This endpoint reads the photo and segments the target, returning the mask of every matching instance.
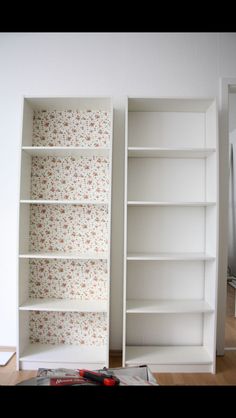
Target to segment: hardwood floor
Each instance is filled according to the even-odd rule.
[[[217,357],[216,374],[204,373],[159,373],[155,374],[157,381],[160,385],[236,385],[236,351],[226,351],[225,356]]]
[[[157,381],[160,385],[236,385],[236,351],[226,351],[225,356],[217,357],[217,372],[215,375],[207,373],[196,373],[192,374],[188,373],[159,373],[155,374]],[[15,369],[15,355],[6,366],[0,368],[0,385],[14,385],[24,380],[26,380],[36,376],[37,371],[21,371],[17,372]],[[121,366],[121,355],[117,354],[111,355],[110,361],[111,367],[117,367]]]

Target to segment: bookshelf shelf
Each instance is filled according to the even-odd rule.
[[[89,260],[108,259],[108,253],[100,252],[95,253],[95,252],[91,253],[67,252],[62,252],[56,251],[58,252],[29,252],[22,254],[19,255],[19,258],[34,259],[61,259],[82,260]]]
[[[206,158],[215,153],[216,149],[214,148],[167,148],[145,147],[128,147],[128,157],[153,158]]]
[[[128,201],[127,204],[129,206],[144,206],[142,207],[151,206],[194,206],[198,207],[199,206],[212,206],[216,205],[216,202],[168,202],[148,201]]]
[[[101,147],[61,147],[53,146],[49,147],[35,146],[23,146],[22,151],[29,155],[33,157],[43,157],[47,156],[56,157],[82,157],[80,156],[86,157],[90,157],[94,156],[101,157],[109,157],[110,149]]]
[[[197,313],[211,313],[214,311],[207,302],[202,300],[127,300],[127,307],[126,312],[130,314],[141,313],[192,313],[196,312]]]
[[[76,368],[76,367],[93,369],[100,368],[106,361],[106,346],[102,346],[98,347],[71,345],[59,344],[55,345],[45,344],[37,344],[29,344],[22,353],[20,360],[24,369],[53,368],[63,367],[68,368]]]
[[[126,350],[127,356],[126,364],[131,366],[142,364],[149,364],[150,370],[156,370],[157,364],[160,371],[161,370],[167,370],[170,372],[180,372],[184,370],[187,371],[189,367],[195,368],[195,371],[210,372],[212,367],[212,360],[206,348],[199,346],[145,346],[139,347],[131,346],[127,346]]]
[[[72,200],[42,200],[44,199],[39,200],[35,200],[31,199],[25,200],[21,199],[23,200],[20,200],[20,203],[25,204],[50,204],[55,205],[53,204],[63,205],[67,204],[68,205],[108,205],[108,202],[90,201]]]
[[[29,299],[19,307],[20,310],[25,311],[37,311],[74,312],[107,312],[107,301],[99,300],[82,300],[64,299],[46,298],[42,299],[32,298]]]
[[[134,261],[211,261],[215,260],[215,257],[205,253],[195,253],[191,252],[181,253],[144,253],[138,252],[140,253],[133,253],[133,252],[127,254],[127,260]]]

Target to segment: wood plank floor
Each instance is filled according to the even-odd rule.
[[[217,357],[217,372],[215,375],[207,373],[158,373],[154,375],[160,385],[236,385],[236,351],[226,351],[225,356]],[[37,371],[16,371],[15,362],[15,355],[6,366],[0,368],[0,385],[14,385],[24,380],[26,380],[36,376]],[[110,363],[112,368],[121,366],[121,355],[116,354],[111,356]]]

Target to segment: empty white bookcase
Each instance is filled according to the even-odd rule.
[[[18,295],[18,326],[17,369],[55,368],[59,367],[76,368],[82,367],[94,369],[109,365],[109,313],[110,267],[112,143],[113,110],[111,98],[73,98],[24,98],[21,158],[21,175],[19,213],[19,272]]]
[[[124,266],[123,365],[148,364],[154,372],[215,372],[215,345],[216,323],[218,227],[218,159],[217,114],[215,99],[128,98],[126,121],[125,188],[124,237]]]

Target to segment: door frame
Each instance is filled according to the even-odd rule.
[[[220,78],[219,123],[219,191],[219,254],[218,277],[218,297],[217,344],[217,355],[224,355],[225,349],[225,333],[226,311],[227,285],[228,248],[228,222],[229,200],[229,175],[230,171],[229,154],[229,93],[236,92],[236,78]]]

